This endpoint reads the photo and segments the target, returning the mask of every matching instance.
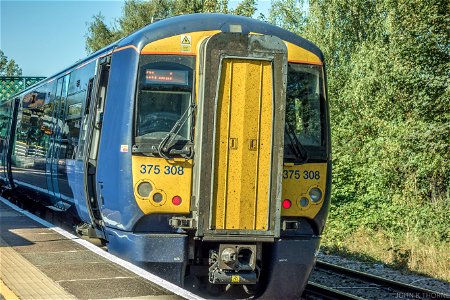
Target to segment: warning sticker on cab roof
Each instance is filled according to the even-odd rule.
[[[192,43],[191,40],[191,36],[189,35],[181,35],[180,45],[181,47],[181,52],[191,52],[191,47]]]

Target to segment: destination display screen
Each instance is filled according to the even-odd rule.
[[[152,69],[146,69],[145,76],[145,83],[150,84],[169,84],[184,85],[188,85],[188,71],[178,70],[172,70]]]

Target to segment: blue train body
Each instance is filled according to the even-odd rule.
[[[204,228],[205,236],[194,232],[196,219],[192,222],[196,206],[200,210],[194,194],[190,200],[192,209],[182,218],[174,218],[174,212],[146,213],[137,199],[136,171],[133,167],[135,154],[133,148],[136,135],[136,113],[140,63],[145,45],[187,33],[204,32],[223,33],[227,39],[239,36],[275,37],[290,47],[298,47],[314,56],[319,63],[307,62],[307,66],[319,65],[318,70],[323,70],[323,55],[317,47],[300,37],[277,27],[247,18],[216,14],[200,14],[176,17],[156,22],[109,46],[10,99],[0,102],[1,121],[0,125],[1,151],[0,180],[4,188],[30,195],[51,209],[72,215],[92,229],[98,237],[108,242],[108,250],[182,285],[186,275],[196,275],[195,265],[206,266],[199,274],[210,267],[208,263],[208,251],[222,249],[222,244],[232,244],[250,250],[258,265],[267,260],[261,275],[258,268],[236,268],[232,276],[226,267],[208,274],[210,283],[231,284],[237,277],[248,285],[257,284],[257,291],[269,298],[297,298],[305,284],[313,264],[328,210],[331,176],[329,127],[325,88],[321,100],[322,143],[320,147],[307,147],[310,166],[326,174],[326,178],[314,185],[323,191],[320,202],[312,204],[316,212],[309,217],[301,217],[302,208],[297,209],[299,213],[290,214],[285,205],[281,208],[281,185],[276,204],[270,214],[279,214],[275,221],[281,224],[269,238],[260,234],[250,237],[238,233],[210,235],[206,240],[208,229]],[[306,164],[295,159],[290,162],[284,159],[284,165],[289,167]],[[297,276],[299,283],[292,287],[285,280]],[[231,25],[239,25],[239,32],[232,33],[235,29]],[[286,294],[277,293],[281,285]],[[190,54],[198,60],[201,54]],[[160,156],[146,153],[144,157]],[[283,50],[287,61],[287,50]],[[180,52],[180,56],[188,54]]]

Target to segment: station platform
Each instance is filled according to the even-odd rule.
[[[0,299],[172,299],[202,299],[197,296],[150,273],[112,255],[92,244],[20,209],[0,197]]]

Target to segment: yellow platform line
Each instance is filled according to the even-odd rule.
[[[75,299],[75,297],[64,290],[61,286],[56,283],[12,248],[0,237],[0,244],[3,245],[0,249],[0,277],[6,287],[7,286],[13,293],[13,294],[22,299],[53,299],[57,300],[68,299]]]
[[[20,298],[12,291],[4,283],[0,278],[0,295],[6,300],[19,300]]]

